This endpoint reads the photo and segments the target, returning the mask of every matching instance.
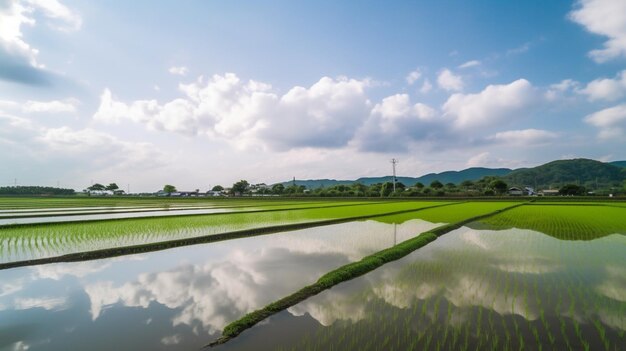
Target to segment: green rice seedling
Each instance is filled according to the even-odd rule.
[[[571,240],[589,240],[616,233],[626,234],[626,208],[619,207],[582,205],[578,206],[554,205],[527,205],[478,221],[491,228],[518,228],[529,229],[542,232],[560,239]]]
[[[0,236],[13,251],[22,252],[30,258],[44,257],[37,243],[34,247],[23,244],[16,239],[34,237],[52,237],[56,240],[70,238],[72,245],[63,245],[62,250],[55,255],[117,247],[119,242],[123,246],[145,244],[147,239],[153,242],[190,238],[248,229],[280,225],[355,218],[363,218],[391,212],[418,210],[425,207],[444,204],[429,202],[394,202],[392,203],[376,203],[367,205],[273,211],[264,211],[252,213],[234,213],[194,216],[149,218],[94,222],[65,223],[8,227],[0,227]],[[13,257],[0,257],[0,261],[13,261]]]

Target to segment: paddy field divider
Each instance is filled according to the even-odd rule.
[[[18,223],[0,224],[0,231],[4,228],[10,228],[49,225],[78,224],[83,223],[93,223],[111,221],[118,221],[163,218],[190,216],[212,216],[230,214],[246,214],[266,212],[291,211],[294,210],[318,209],[353,206],[360,206],[387,203],[395,203],[401,201],[393,201],[387,202],[377,201],[377,202],[345,204],[340,204],[325,206],[319,206],[284,208],[261,209],[225,212],[199,213],[183,213],[166,216],[152,215],[134,217],[112,218],[81,220],[55,221],[49,222]],[[68,216],[55,214],[53,215],[48,215],[36,216],[44,218]],[[106,213],[83,213],[79,215],[108,214]],[[30,218],[28,217],[13,217],[9,219]],[[121,212],[108,212],[111,214],[123,213]],[[167,212],[173,210],[164,210],[161,212]],[[140,211],[136,211],[137,213],[141,213]],[[147,211],[150,212],[157,212],[155,211]],[[8,218],[0,218],[1,219],[6,219]]]
[[[443,225],[422,233],[415,237],[402,242],[394,246],[364,257],[359,261],[348,264],[326,273],[315,282],[286,297],[269,304],[262,308],[247,314],[241,318],[227,325],[223,330],[221,337],[205,346],[205,348],[220,345],[236,337],[241,333],[267,318],[279,312],[297,304],[338,284],[363,275],[389,262],[394,261],[406,256],[416,250],[435,240],[440,236],[451,231],[459,228],[468,223],[492,216],[500,213],[526,204],[528,202],[522,202],[484,214],[468,218],[454,223]]]
[[[0,263],[0,270],[37,265],[86,261],[143,253],[158,251],[179,247],[257,236],[277,233],[287,231],[344,223],[354,221],[407,213],[457,204],[462,202],[450,202],[426,207],[372,214],[323,220],[253,228],[181,239],[177,239],[144,244],[80,252],[51,257]],[[286,209],[273,209],[263,211],[233,212],[233,214],[277,211],[285,211]],[[358,206],[362,204],[354,205],[320,206],[318,208],[328,208],[344,206]],[[8,226],[20,226],[41,225],[41,223],[10,225]],[[45,225],[66,224],[69,222],[53,222]],[[300,210],[304,208],[295,208],[292,210]],[[212,213],[203,215],[216,215]],[[118,220],[127,220],[123,218]]]

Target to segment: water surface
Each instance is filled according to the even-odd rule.
[[[54,264],[0,271],[0,350],[189,350],[197,349],[218,336],[225,325],[249,312],[312,283],[328,271],[405,240],[437,225],[419,220],[412,220],[399,225],[368,221],[361,221],[168,250],[154,253],[78,263]]]
[[[398,350],[447,349],[472,350],[477,349],[614,350],[623,348],[626,322],[626,235],[615,234],[589,241],[565,241],[531,230],[512,229],[500,231],[477,230],[464,227],[447,234],[404,258],[386,265],[361,277],[341,284],[272,317],[221,347],[217,350],[320,349]]]

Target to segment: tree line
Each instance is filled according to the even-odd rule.
[[[270,187],[256,187],[245,180],[241,180],[233,184],[229,191],[229,195],[266,195],[299,196],[344,197],[382,197],[431,196],[441,196],[494,195],[501,195],[507,192],[508,184],[502,180],[495,177],[486,177],[477,181],[465,181],[458,185],[453,183],[443,183],[436,180],[427,185],[420,182],[412,185],[406,185],[400,182],[396,182],[394,192],[394,183],[386,182],[367,185],[360,183],[356,183],[349,185],[337,185],[312,189],[308,189],[304,186],[295,184],[285,185],[281,183],[275,184]],[[221,191],[224,187],[218,186]]]
[[[38,196],[61,195],[65,196],[70,195],[75,195],[75,190],[73,189],[62,188],[42,186],[9,186],[5,187],[0,187],[0,195],[8,195],[31,196]]]

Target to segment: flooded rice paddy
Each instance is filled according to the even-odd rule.
[[[273,203],[248,201],[234,205],[258,212],[183,216],[71,223],[0,226],[0,263],[87,251],[102,247],[119,247],[278,225],[345,219],[345,223],[323,224],[254,236],[80,262],[41,264],[0,270],[0,350],[58,350],[79,349],[102,350],[197,350],[218,338],[227,325],[318,280],[322,275],[447,224],[465,223],[406,256],[301,301],[273,315],[224,344],[216,346],[215,350],[328,350],[332,349],[409,350],[541,349],[552,350],[622,350],[626,320],[626,207],[580,204],[576,206],[527,204],[509,209],[513,202],[473,202],[409,201],[384,203],[340,202]],[[225,201],[191,203],[206,209],[233,206]],[[111,206],[119,211],[150,207],[143,203]],[[84,206],[56,204],[65,208],[100,207],[96,202]],[[30,204],[30,211],[57,212]],[[0,204],[7,213],[16,209]]]

